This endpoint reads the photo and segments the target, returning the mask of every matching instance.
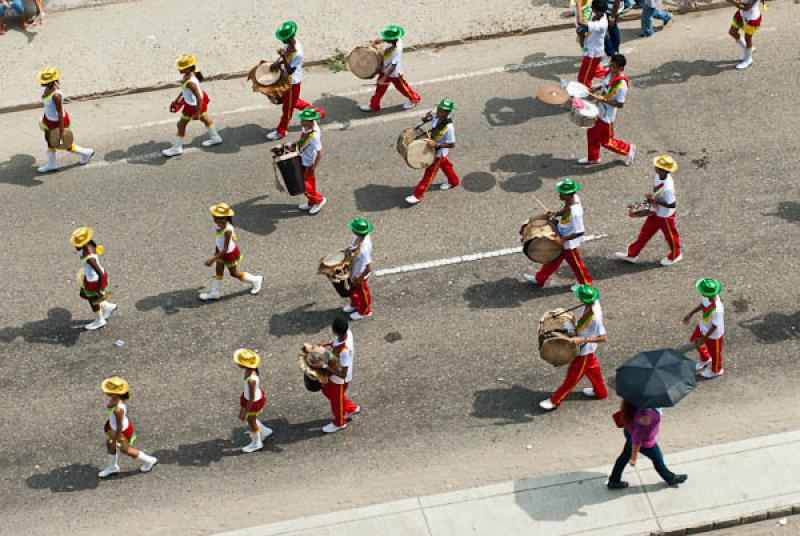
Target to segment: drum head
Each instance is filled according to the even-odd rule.
[[[407,144],[405,157],[407,163],[411,168],[418,169],[428,168],[435,160],[435,150],[428,144],[427,139],[416,139]]]
[[[561,255],[563,248],[561,244],[553,240],[541,236],[529,239],[524,244],[523,251],[528,258],[535,262],[545,264],[556,260]]]
[[[556,105],[561,105],[566,103],[570,97],[566,90],[558,83],[554,83],[550,84],[538,87],[537,94],[538,99],[547,104]]]
[[[566,82],[566,86],[563,86],[570,98],[584,98],[588,97],[590,93],[589,88],[585,85],[579,82],[575,81]]]
[[[346,257],[345,253],[340,251],[330,254],[326,256],[322,259],[322,264],[329,267],[334,267],[339,265],[344,262]]]
[[[581,99],[583,107],[577,111],[581,115],[595,119],[599,114],[599,107],[594,103],[587,100]]]
[[[572,343],[563,335],[556,333],[553,337],[545,341],[540,348],[540,356],[547,362],[556,367],[567,365],[571,363],[577,356],[577,349],[576,345]]]
[[[374,48],[368,45],[362,45],[355,48],[350,54],[347,59],[348,67],[351,72],[357,77],[363,79],[370,79],[377,75],[380,71],[382,63],[382,58],[379,52]]]
[[[279,80],[281,76],[281,70],[270,71],[271,63],[267,62],[258,66],[255,71],[254,78],[257,83],[263,86],[270,86]]]
[[[59,129],[57,128],[49,130],[48,137],[49,145],[58,149],[67,150],[71,148],[74,142],[74,136],[72,132],[68,127],[64,129],[63,139],[61,143],[59,143]]]

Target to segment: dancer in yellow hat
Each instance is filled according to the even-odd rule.
[[[251,438],[251,442],[240,450],[246,453],[251,453],[263,448],[263,441],[272,434],[273,430],[260,421],[258,417],[265,404],[265,394],[261,386],[259,367],[261,360],[260,356],[253,350],[245,348],[237,349],[233,356],[234,363],[244,370],[244,388],[240,400],[240,408],[239,419],[248,423],[250,429],[248,433]]]
[[[47,154],[47,163],[36,170],[40,173],[46,173],[58,170],[59,166],[57,161],[56,150],[60,148],[80,155],[79,164],[84,165],[90,162],[95,150],[81,147],[73,143],[71,131],[68,130],[70,126],[70,117],[64,106],[64,97],[60,87],[61,71],[54,67],[48,67],[38,73],[37,78],[44,91],[41,99],[44,106],[44,114],[40,124],[48,147]],[[58,131],[57,138],[52,132]]]
[[[70,238],[70,242],[79,253],[83,264],[82,270],[78,273],[81,286],[80,297],[88,301],[97,318],[92,322],[84,327],[88,330],[96,330],[105,326],[107,321],[117,308],[117,305],[107,300],[108,278],[108,273],[99,261],[99,257],[103,252],[103,247],[96,244],[93,239],[93,228],[84,226],[74,230]]]
[[[251,286],[251,295],[259,294],[263,281],[263,276],[251,274],[247,272],[239,271],[238,267],[242,259],[242,255],[236,242],[237,238],[233,222],[234,211],[227,203],[219,203],[209,207],[216,228],[215,251],[214,256],[205,261],[206,266],[216,265],[215,277],[209,291],[200,293],[199,298],[204,301],[215,300],[221,297],[220,291],[224,277],[224,271],[227,266],[230,275]]]

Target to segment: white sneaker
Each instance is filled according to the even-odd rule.
[[[200,293],[199,295],[199,299],[206,301],[215,300],[220,299],[221,295],[220,291],[219,290],[215,290],[213,291]]]
[[[629,166],[634,162],[636,151],[636,145],[632,144],[631,144],[629,152],[627,156],[625,157],[624,162],[625,166]]]
[[[158,459],[154,457],[153,456],[152,461],[144,462],[140,467],[140,471],[144,473],[151,471],[154,466],[158,463]]]
[[[416,107],[418,103],[413,102],[409,101],[409,102],[404,103],[402,107],[405,110],[416,108]]]
[[[37,172],[42,174],[51,172],[55,171],[59,169],[59,165],[55,164],[48,163],[43,166],[37,168]]]
[[[708,359],[710,360],[700,361],[695,364],[695,369],[696,371],[700,371],[704,369],[710,365],[712,360]]]
[[[439,186],[440,190],[444,191],[454,188],[452,187],[454,186],[449,183],[444,183]]]
[[[707,379],[712,379],[723,375],[724,373],[724,369],[722,369],[718,372],[713,372],[710,368],[705,370],[699,374],[702,378]]]
[[[109,465],[105,466],[102,470],[98,472],[98,478],[105,478],[113,474],[116,474],[120,472],[120,468],[118,464]]]
[[[102,305],[102,314],[105,319],[109,319],[116,310],[119,307],[115,304],[105,301],[104,301]]]
[[[362,315],[357,312],[355,312],[350,315],[350,318],[355,321],[356,321],[371,317],[374,314],[371,312],[366,315]]]
[[[413,195],[412,195],[405,197],[405,201],[410,205],[415,205],[421,202],[421,199],[419,199]]]
[[[352,419],[352,417],[360,413],[362,411],[361,410],[360,406],[357,406],[355,410],[352,412],[347,412],[344,417],[348,420]]]
[[[540,287],[540,286],[535,276],[535,275],[524,272],[523,275],[524,279],[529,282],[535,286]]]
[[[736,65],[736,69],[739,70],[743,70],[748,68],[753,62],[752,57],[749,57],[745,56],[745,58],[741,62]]]
[[[539,406],[543,409],[547,411],[551,411],[555,409],[556,409],[557,406],[548,398],[549,399],[542,400],[539,404]]]
[[[259,293],[261,289],[263,282],[263,276],[254,276],[254,280],[252,283],[252,287],[250,292],[253,296]]]
[[[274,433],[272,429],[264,425],[260,426],[259,434],[260,438],[261,438],[262,442],[269,437]]]
[[[254,434],[251,432],[247,432],[251,437],[251,442],[247,445],[241,448],[241,451],[245,453],[251,453],[263,449],[263,442],[261,438],[261,434]]]
[[[80,156],[79,163],[81,165],[85,165],[89,163],[93,156],[94,156],[95,152],[94,150],[88,150],[91,151],[87,153]]]
[[[683,256],[681,253],[679,256],[674,259],[670,259],[666,257],[660,260],[660,264],[663,266],[670,266],[678,263],[683,260]]]
[[[323,433],[328,433],[328,434],[337,432],[343,429],[347,428],[347,423],[342,426],[338,426],[331,422],[325,426],[321,429]]]
[[[357,309],[354,307],[350,305],[347,305],[342,308],[342,310],[343,312],[349,314],[355,312]]]
[[[371,112],[375,112],[379,111],[372,108],[371,108],[369,104],[361,104],[357,107],[363,112],[369,113]]]
[[[166,149],[162,150],[162,154],[166,157],[172,157],[176,156],[181,155],[183,151],[182,147],[174,145]]]
[[[212,136],[208,139],[202,142],[202,146],[205,147],[209,147],[217,145],[222,143],[223,139],[218,135],[214,136]]]
[[[591,165],[596,164],[600,162],[600,160],[591,160],[590,161],[588,157],[585,157],[578,159],[577,162],[580,165]]]
[[[279,135],[277,131],[278,130],[274,130],[272,131],[266,135],[266,139],[272,141],[276,141],[282,139],[284,136]]]
[[[303,211],[307,211],[310,210],[311,206],[306,202],[305,202],[298,205],[298,209]]]
[[[582,391],[583,395],[589,398],[596,398],[596,394],[595,393],[594,388],[588,387],[590,388],[584,388]]]
[[[627,252],[616,252],[614,253],[615,257],[630,263],[636,263],[637,259],[636,257],[631,257],[627,255]]]
[[[98,318],[89,324],[88,323],[85,327],[86,330],[93,331],[104,327],[107,323],[106,319],[102,316],[98,316]]]
[[[323,207],[327,204],[327,198],[323,198],[323,200],[319,203],[310,207],[309,212],[310,215],[315,215],[320,212]]]

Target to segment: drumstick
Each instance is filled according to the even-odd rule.
[[[540,206],[542,208],[547,212],[554,212],[544,204],[538,197],[534,195],[534,199]]]
[[[563,314],[580,308],[585,306],[586,305],[582,303],[578,305],[568,309],[561,311],[556,314],[554,314],[550,313],[549,315],[552,319]]]

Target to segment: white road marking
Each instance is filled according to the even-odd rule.
[[[374,271],[374,275],[378,277],[431,269],[446,266],[471,262],[492,258],[516,254],[522,252],[522,246],[481,253],[469,254],[426,262],[379,270]],[[608,237],[607,234],[586,235],[585,242],[594,241]]]

